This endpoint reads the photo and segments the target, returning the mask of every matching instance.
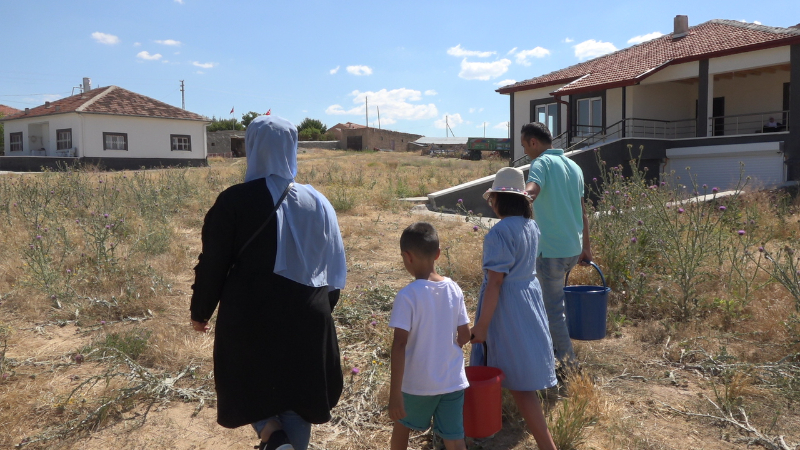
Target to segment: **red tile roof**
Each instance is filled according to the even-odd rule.
[[[503,94],[555,85],[563,85],[553,95],[567,95],[635,84],[648,76],[669,65],[762,49],[800,43],[800,29],[772,27],[729,20],[716,19],[690,28],[687,35],[673,39],[672,34],[667,35],[603,56],[537,77],[499,88],[495,91]]]
[[[75,112],[80,113],[165,118],[204,121],[210,121],[205,117],[176,107],[143,95],[115,86],[106,87],[93,89],[84,93],[71,96],[29,109],[27,113],[23,111],[3,118],[3,121]]]
[[[0,116],[7,116],[21,112],[21,111],[15,108],[0,104]]]

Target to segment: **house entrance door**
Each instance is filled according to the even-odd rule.
[[[785,112],[790,110],[790,83],[783,83],[783,101],[782,108],[784,112],[782,115],[782,119],[781,124],[788,127],[788,114],[789,113]]]
[[[233,157],[244,157],[245,155],[244,138],[236,138],[234,137],[230,139],[231,152]]]
[[[715,117],[713,127],[713,136],[720,136],[724,135],[725,125],[725,120],[723,116],[725,115],[725,97],[717,97],[713,98],[712,111],[712,116]]]
[[[355,150],[360,151],[363,149],[362,144],[362,136],[348,136],[347,139],[347,149],[350,150]]]

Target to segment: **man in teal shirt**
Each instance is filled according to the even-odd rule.
[[[552,135],[544,123],[534,122],[523,126],[521,132],[521,143],[527,156],[532,159],[526,189],[533,200],[535,219],[541,232],[536,268],[548,317],[556,360],[561,362],[562,367],[575,365],[575,357],[566,322],[563,290],[565,274],[577,264],[588,265],[592,258],[587,216],[584,205],[584,184],[582,171],[577,164],[565,156],[562,149],[552,149]]]

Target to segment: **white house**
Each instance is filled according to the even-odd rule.
[[[524,156],[518,136],[521,126],[534,120],[546,123],[555,138],[553,147],[565,149],[590,178],[599,174],[593,149],[597,149],[610,167],[629,159],[627,145],[644,146],[643,163],[652,175],[673,169],[682,174],[688,166],[700,183],[727,188],[739,179],[741,162],[746,174],[769,186],[800,177],[800,89],[789,86],[800,86],[800,27],[780,28],[728,20],[713,20],[689,28],[687,16],[677,16],[673,33],[576,65],[500,88],[496,91],[510,96],[511,127],[518,134],[514,141],[514,160]]]
[[[207,118],[116,86],[91,89],[88,80],[84,78],[84,92],[4,117],[5,156],[0,156],[0,170],[39,170],[43,167],[54,168],[63,163],[95,164],[108,169],[134,169],[144,167],[205,165],[207,155],[205,129],[209,122]]]

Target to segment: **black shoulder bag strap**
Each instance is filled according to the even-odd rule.
[[[276,203],[274,207],[268,217],[263,223],[243,245],[240,249],[235,258],[234,263],[231,268],[235,267],[236,264],[244,251],[249,245],[266,227],[269,224],[277,210],[285,199],[295,183],[290,182]]]

